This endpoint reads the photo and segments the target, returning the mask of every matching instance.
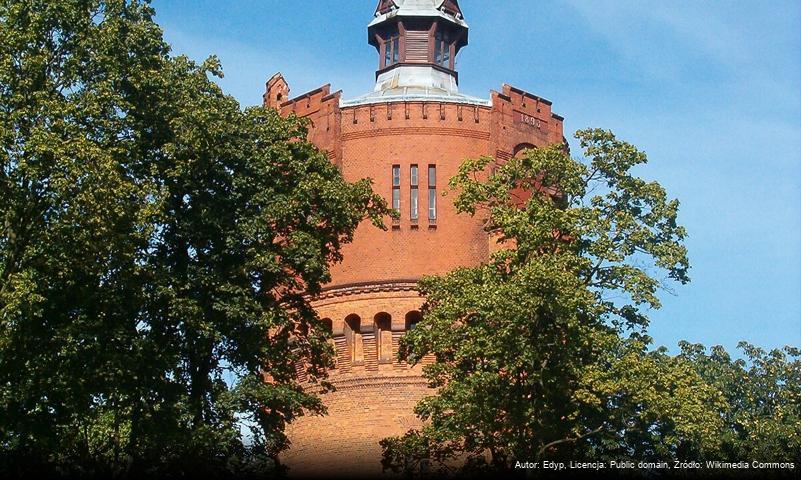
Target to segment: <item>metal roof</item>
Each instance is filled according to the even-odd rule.
[[[455,77],[452,73],[440,70],[430,65],[401,65],[380,74],[377,79],[374,91],[351,100],[343,100],[339,103],[342,107],[369,104],[410,101],[443,102],[487,106],[491,105],[491,101],[463,94],[458,91],[458,85]]]
[[[453,103],[481,106],[487,107],[492,106],[491,100],[483,99],[466,95],[459,93],[452,93],[431,88],[413,87],[407,87],[399,89],[384,90],[376,92],[372,92],[366,95],[349,100],[340,100],[340,107],[344,108],[363,105],[405,102]]]
[[[455,15],[440,9],[445,0],[393,0],[397,7],[383,14],[377,13],[375,17],[368,27],[376,25],[395,17],[403,16],[416,17],[440,17],[465,27],[468,27],[462,15],[457,13]]]
[[[400,8],[433,8],[437,9],[441,7],[445,0],[394,0],[394,3]]]

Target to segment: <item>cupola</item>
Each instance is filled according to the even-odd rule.
[[[468,26],[465,22],[457,0],[381,0],[376,8],[375,17],[368,27],[368,42],[378,50],[379,67],[376,73],[376,91],[408,87],[419,88],[432,88],[453,93],[458,91],[458,76],[455,66],[456,58],[461,48],[468,44]]]

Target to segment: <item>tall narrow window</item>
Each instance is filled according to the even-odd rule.
[[[405,316],[405,329],[407,333],[415,329],[418,325],[422,319],[422,314],[418,311],[410,311]],[[416,355],[412,352],[407,360],[413,363],[416,361]]]
[[[384,67],[388,67],[395,64],[399,62],[399,49],[400,51],[399,34],[395,32],[392,36],[388,37],[384,43]]]
[[[355,365],[360,365],[364,363],[364,358],[363,341],[361,331],[361,320],[359,316],[355,314],[351,314],[346,317],[345,320],[344,330],[348,357],[344,359],[351,362]]]
[[[391,316],[385,312],[381,312],[374,317],[375,325],[375,336],[377,345],[378,363],[392,363],[393,359],[392,351],[393,347],[391,326],[392,320]]]
[[[419,187],[418,174],[418,165],[411,165],[410,172],[410,217],[413,222],[417,221],[419,217],[419,198],[418,191]]]
[[[435,63],[444,67],[450,68],[450,50],[451,42],[449,34],[446,32],[438,32],[435,36]]]
[[[400,165],[393,165],[392,170],[392,208],[396,210],[400,211],[400,186],[401,182],[400,175]]]
[[[429,165],[428,170],[428,185],[429,189],[428,202],[428,206],[429,212],[428,216],[429,220],[437,220],[437,203],[436,180],[436,165]]]

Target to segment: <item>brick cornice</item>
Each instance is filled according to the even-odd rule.
[[[428,387],[428,380],[421,375],[410,375],[387,376],[364,376],[340,379],[336,380],[329,379],[326,381],[333,386],[335,392],[339,392],[362,389],[372,389],[376,387],[389,386],[411,385],[425,388]],[[312,386],[310,385],[305,388],[318,394],[324,393],[322,386]]]
[[[353,132],[342,133],[342,140],[345,141],[357,139],[372,138],[382,136],[426,135],[437,135],[453,137],[461,137],[478,139],[483,140],[490,140],[490,133],[487,131],[481,131],[464,129],[441,127],[399,127],[395,128],[382,128]]]
[[[314,301],[371,293],[395,292],[410,291],[417,291],[417,279],[403,279],[401,280],[395,280],[384,282],[369,282],[335,286],[324,289],[321,293],[311,299]]]

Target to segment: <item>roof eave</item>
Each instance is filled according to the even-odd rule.
[[[434,11],[427,9],[423,10],[419,9],[400,8],[377,16],[368,24],[368,29],[376,26],[382,23],[395,18],[412,17],[442,18],[465,28],[470,28],[464,19],[455,17],[438,10]]]

